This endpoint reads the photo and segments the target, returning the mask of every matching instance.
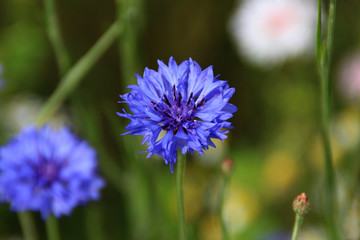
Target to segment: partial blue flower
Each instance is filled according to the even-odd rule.
[[[96,152],[86,142],[79,139],[75,136],[66,128],[56,131],[47,126],[38,129],[32,126],[21,131],[14,139],[10,140],[8,144],[0,148],[0,197],[3,202],[9,202],[13,211],[21,212],[29,210],[34,211],[39,211],[43,218],[47,218],[51,213],[57,217],[70,214],[74,207],[82,205],[91,200],[96,200],[100,198],[99,191],[104,185],[104,180],[99,177],[97,173],[97,165]]]
[[[189,152],[192,154],[194,150],[201,154],[210,146],[215,147],[212,138],[223,139],[227,138],[226,134],[232,126],[228,120],[232,117],[237,108],[228,102],[236,89],[228,87],[227,81],[219,80],[214,76],[212,66],[202,70],[198,64],[190,58],[178,65],[172,57],[170,57],[168,66],[158,59],[159,70],[156,71],[146,68],[142,77],[137,74],[137,85],[131,85],[127,87],[132,91],[120,96],[124,101],[120,101],[120,103],[127,103],[132,114],[128,113],[123,109],[123,113],[116,113],[121,117],[129,118],[130,122],[125,129],[129,132],[124,134],[140,135],[144,135],[143,143],[147,143],[148,147],[147,152],[149,152],[148,157],[154,154],[161,155],[164,159],[165,163],[170,165],[170,169],[173,174],[173,166],[176,162],[178,148],[182,154]]]
[[[288,240],[292,237],[291,236],[289,233],[285,232],[276,232],[269,234],[265,234],[264,236],[259,239],[260,240]]]

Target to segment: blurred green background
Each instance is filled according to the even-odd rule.
[[[238,109],[231,121],[236,129],[230,131],[229,138],[215,149],[210,149],[203,158],[195,155],[187,161],[185,180],[185,209],[190,239],[221,239],[221,231],[216,204],[217,194],[222,178],[219,167],[222,158],[231,157],[234,161],[235,168],[226,192],[224,217],[233,239],[284,239],[269,236],[290,235],[293,223],[292,200],[301,192],[307,192],[313,208],[305,220],[302,239],[325,239],[322,218],[323,151],[320,135],[320,86],[316,67],[315,56],[293,59],[273,68],[265,69],[252,65],[238,53],[231,39],[228,29],[229,20],[237,5],[237,1],[191,0],[156,0],[118,1],[119,10],[116,1],[85,0],[60,0],[56,2],[65,44],[73,64],[89,49],[130,3],[130,20],[118,42],[114,44],[97,63],[50,121],[54,125],[69,124],[76,133],[90,142],[98,150],[100,170],[107,182],[100,201],[76,208],[70,216],[59,219],[62,239],[177,239],[177,221],[175,177],[161,159],[154,157],[146,159],[146,154],[137,153],[145,149],[139,138],[132,136],[120,136],[128,122],[115,114],[125,106],[117,103],[129,82],[135,82],[135,73],[142,74],[144,68],[157,69],[157,58],[167,62],[172,55],[178,63],[191,57],[203,68],[213,64],[215,75],[220,74],[236,91],[231,101]],[[39,0],[0,0],[0,61],[3,66],[4,87],[0,93],[0,143],[4,144],[23,126],[31,123],[42,105],[54,91],[61,78],[52,48],[47,36],[43,2]],[[341,62],[347,55],[360,51],[360,21],[358,0],[339,1],[338,6],[332,67],[333,103],[332,145],[337,177],[339,210],[338,214],[345,236],[359,236],[359,200],[358,196],[360,124],[358,102],[349,101],[338,91]],[[19,239],[21,232],[16,214],[10,212],[8,204],[1,204],[0,209],[0,239]],[[36,214],[39,230],[45,239],[44,225]]]

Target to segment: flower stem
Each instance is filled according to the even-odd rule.
[[[81,58],[78,61],[67,73],[61,80],[58,87],[48,100],[40,111],[35,122],[38,125],[42,125],[46,120],[50,116],[59,108],[62,103],[66,98],[77,86],[84,77],[111,45],[118,37],[121,32],[121,28],[118,22],[114,22],[110,27],[100,38],[88,52]]]
[[[63,40],[60,29],[59,24],[58,17],[56,13],[56,9],[55,0],[44,0],[45,13],[46,17],[47,25],[47,30],[48,36],[54,50],[60,75],[62,76],[67,72],[70,67],[70,59]]]
[[[294,226],[291,240],[296,240],[298,239],[298,235],[300,230],[300,228],[304,219],[304,216],[300,215],[301,214],[296,214],[295,222]]]
[[[119,38],[119,42],[118,47],[119,47],[120,63],[122,81],[126,87],[134,83],[134,74],[139,70],[138,68],[140,64],[139,58],[138,43],[138,38],[140,27],[143,21],[142,16],[144,16],[143,9],[143,0],[123,0],[121,1],[117,0],[117,9],[118,21],[123,22],[124,30],[124,34]]]
[[[86,219],[87,239],[90,240],[94,240],[107,239],[104,235],[103,227],[102,226],[103,221],[100,207],[98,203],[94,203],[90,206],[88,206],[88,209],[86,213]]]
[[[339,239],[335,221],[335,216],[336,204],[335,199],[336,195],[335,182],[335,176],[333,164],[330,137],[330,125],[331,113],[330,109],[331,103],[330,70],[334,33],[336,9],[336,0],[330,0],[329,11],[329,16],[327,28],[327,33],[324,44],[321,38],[321,0],[319,0],[318,3],[319,10],[318,15],[317,52],[318,69],[320,74],[321,84],[322,122],[322,132],[325,160],[325,202],[325,214],[328,233],[330,239]]]
[[[60,240],[59,232],[58,227],[57,220],[54,216],[50,215],[47,219],[46,222],[47,234],[48,240]]]
[[[177,175],[176,179],[177,183],[177,192],[178,212],[179,240],[185,240],[186,238],[186,227],[185,223],[184,204],[183,183],[186,161],[186,157],[180,152],[178,153],[177,166]]]
[[[18,213],[18,215],[20,223],[24,237],[24,239],[29,240],[35,240],[39,239],[37,234],[36,229],[31,212],[27,211],[26,212],[22,212]]]

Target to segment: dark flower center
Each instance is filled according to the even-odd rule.
[[[39,165],[37,171],[39,179],[42,183],[46,185],[50,185],[57,177],[58,173],[58,166],[55,162],[44,160]]]
[[[167,130],[174,129],[174,136],[180,127],[183,129],[186,134],[188,134],[188,130],[196,127],[196,123],[197,119],[193,115],[195,109],[200,106],[204,103],[204,98],[197,104],[195,103],[197,99],[193,97],[193,93],[191,93],[188,99],[184,99],[179,91],[177,91],[174,84],[172,94],[168,95],[164,94],[161,103],[156,103],[152,101],[154,110],[163,118],[163,121],[159,124],[163,130]]]

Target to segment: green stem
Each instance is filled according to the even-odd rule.
[[[177,174],[176,180],[177,186],[177,192],[178,212],[178,217],[179,235],[179,239],[181,240],[185,240],[186,238],[186,227],[185,223],[184,204],[183,183],[186,162],[186,158],[180,151],[178,154],[176,174]]]
[[[327,64],[329,68],[331,60],[332,55],[332,51],[334,38],[335,25],[336,13],[336,0],[330,0],[329,13],[328,26],[327,41],[326,45],[328,57],[327,55]]]
[[[330,70],[334,33],[336,9],[336,0],[330,0],[328,25],[327,34],[325,39],[325,43],[322,43],[321,36],[321,0],[317,1],[319,6],[318,21],[317,46],[317,58],[321,84],[322,120],[322,133],[324,149],[325,163],[325,209],[325,214],[329,238],[332,239],[339,239],[339,235],[337,229],[335,220],[336,200],[335,177],[332,156],[330,137],[330,127],[331,113],[330,109],[331,103]]]
[[[86,225],[88,236],[87,234],[87,239],[90,240],[97,240],[106,239],[105,235],[104,237],[104,232],[102,228],[103,222],[101,211],[100,207],[98,203],[94,203],[90,206],[88,206],[88,209],[86,213]]]
[[[35,240],[39,239],[36,231],[36,227],[33,220],[33,217],[31,213],[27,211],[25,212],[18,213],[18,215],[20,223],[24,237],[24,239],[29,240]]]
[[[300,228],[304,219],[304,216],[299,215],[301,214],[296,214],[295,222],[294,226],[291,240],[296,240],[298,239],[298,235],[300,230]]]
[[[322,64],[320,64],[321,60],[322,41],[322,28],[321,24],[322,20],[322,0],[318,0],[318,13],[317,30],[317,35],[316,50],[316,54],[318,65],[319,69],[320,68]]]
[[[63,40],[60,29],[59,24],[58,17],[56,13],[56,9],[55,2],[54,0],[44,0],[45,13],[47,24],[47,32],[55,54],[61,77],[62,76],[67,72],[70,67],[70,59]]]
[[[57,220],[54,216],[50,215],[47,219],[46,221],[46,225],[47,233],[48,240],[60,240],[59,232],[58,227]]]
[[[223,213],[224,207],[225,206],[224,201],[226,189],[228,185],[229,180],[229,176],[227,175],[225,176],[224,176],[222,184],[219,191],[219,217],[221,222],[222,232],[222,239],[224,240],[228,240],[229,238],[229,233],[228,233],[226,225],[225,220],[223,217]]]
[[[143,0],[117,0],[118,20],[124,23],[124,33],[119,39],[119,43],[120,65],[122,76],[122,81],[126,86],[132,84],[134,81],[134,74],[139,70],[138,68],[140,64],[138,54],[138,42],[139,28],[142,22],[141,18],[143,6]]]
[[[114,22],[110,27],[100,38],[94,45],[68,72],[63,78],[55,91],[50,98],[43,107],[37,117],[35,123],[38,125],[42,125],[48,117],[52,115],[61,105],[68,95],[74,90],[84,77],[100,58],[118,37],[121,32],[121,28],[118,22]]]
[[[334,167],[333,167],[331,146],[330,141],[330,104],[329,81],[326,80],[327,77],[323,75],[322,80],[322,109],[323,128],[322,132],[324,149],[325,159],[325,212],[328,234],[332,236],[332,239],[339,239],[336,237],[336,230],[335,216],[336,202],[335,197],[336,199],[335,178]]]

